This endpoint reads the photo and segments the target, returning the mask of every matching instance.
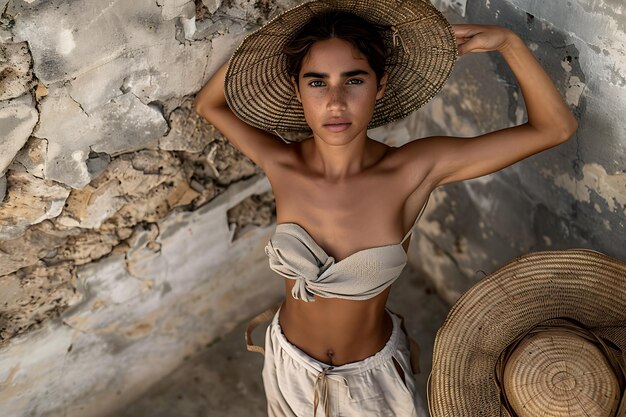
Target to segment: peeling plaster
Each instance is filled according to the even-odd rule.
[[[166,232],[157,234],[153,228],[138,234],[136,244],[146,248],[155,240],[163,248],[140,267],[144,273],[153,279],[135,278],[128,273],[124,256],[119,254],[80,267],[77,274],[82,299],[62,314],[63,326],[47,326],[0,351],[0,381],[10,380],[8,371],[15,365],[14,357],[22,358],[9,390],[0,391],[3,413],[22,415],[21,411],[36,405],[43,406],[38,412],[60,410],[70,406],[69,417],[84,415],[87,409],[92,416],[115,415],[115,408],[128,403],[141,393],[134,388],[142,381],[155,380],[170,372],[184,357],[232,328],[249,314],[240,308],[239,303],[252,306],[260,299],[275,299],[283,289],[280,280],[270,279],[271,272],[266,265],[264,253],[258,243],[267,240],[271,228],[257,228],[245,238],[229,244],[226,212],[254,194],[264,194],[270,187],[266,178],[257,177],[234,184],[225,193],[196,212],[175,213],[160,223],[159,228]],[[62,396],[54,389],[46,388],[50,399],[42,397],[43,391],[33,381],[46,380],[50,374],[55,381],[54,387],[63,387]],[[268,285],[255,285],[257,279]],[[188,223],[189,227],[179,228],[181,223]],[[168,280],[154,280],[155,276]],[[236,281],[239,285],[227,285]]]
[[[162,11],[162,17],[164,21],[170,20],[179,17],[183,18],[188,19],[195,17],[196,6],[193,0],[156,0],[156,4],[161,7]]]
[[[568,80],[566,95],[566,100],[567,104],[574,106],[578,106],[581,97],[584,91],[586,85],[576,76],[571,76]]]
[[[164,150],[185,151],[193,153],[200,153],[211,143],[217,138],[224,138],[215,128],[196,113],[193,104],[195,98],[190,96],[178,107],[169,113],[168,122],[170,129],[166,136],[159,138],[159,148]]]
[[[578,107],[582,95],[586,86],[585,83],[580,80],[578,76],[574,75],[571,75],[572,67],[567,59],[563,59],[561,62],[562,67],[569,75],[567,82],[566,91],[565,96],[567,104]]]
[[[450,9],[452,10],[462,17],[465,17],[466,8],[467,0],[433,0],[432,3],[434,6],[443,11]]]
[[[182,18],[181,19],[182,24],[184,32],[184,35],[186,40],[193,40],[193,35],[194,35],[196,31],[195,16],[192,16],[190,19]]]
[[[7,175],[7,194],[0,208],[0,239],[5,240],[14,239],[22,235],[28,227],[59,215],[70,192],[67,188],[48,180],[37,178],[25,172],[9,171]]]
[[[626,68],[626,18],[619,11],[623,6],[616,9],[613,5],[608,6],[606,2],[600,1],[587,2],[583,1],[568,2],[569,10],[564,14],[562,3],[557,3],[534,0],[506,0],[520,9],[541,19],[542,25],[547,24],[552,29],[557,28],[566,33],[568,37],[574,41],[581,52],[581,62],[584,67],[584,73],[591,78],[599,77],[598,81],[607,81],[614,84],[613,71],[618,71],[619,77],[624,78],[624,74],[614,68]],[[613,51],[618,53],[614,56],[600,51]],[[611,34],[611,36],[602,36],[602,34]]]
[[[40,122],[34,133],[38,137],[45,138],[48,142],[45,166],[45,176],[78,189],[82,188],[90,182],[94,175],[87,166],[89,151],[106,153],[112,156],[145,148],[156,148],[159,139],[168,129],[162,113],[152,106],[144,105],[131,93],[121,95],[87,115],[78,103],[72,99],[66,88],[51,86],[49,95],[42,99],[40,106],[41,110]]]
[[[0,100],[5,100],[18,97],[28,92],[33,80],[33,76],[31,68],[32,60],[27,42],[16,43],[4,42],[0,41]]]
[[[67,55],[72,52],[72,50],[76,47],[76,43],[74,42],[73,31],[69,29],[64,29],[59,31],[58,38],[58,49],[59,53],[63,55]]]
[[[73,274],[73,266],[62,263],[53,267],[46,269],[36,266],[23,269],[17,272],[3,277],[0,281],[0,306],[2,306],[2,314],[0,314],[0,346],[5,344],[7,340],[30,329],[40,328],[41,324],[50,318],[58,316],[59,312],[65,310],[70,306],[77,304],[82,298],[80,294],[76,292],[76,285]]]
[[[7,168],[21,148],[24,146],[38,121],[38,114],[31,96],[26,94],[17,98],[4,101],[0,101],[0,150],[0,175],[4,174]]]
[[[589,203],[591,203],[591,190],[603,199],[611,212],[622,210],[623,214],[626,214],[626,179],[626,173],[608,174],[603,166],[596,163],[589,163],[582,166],[582,179],[578,180],[566,173],[555,175],[550,169],[544,168],[541,172],[545,177],[553,179],[556,185],[566,190],[579,201]]]
[[[257,167],[213,129],[199,129],[210,137],[198,137],[199,142],[208,141],[214,145],[210,151],[217,159],[209,169],[206,153],[169,152],[145,150],[120,156],[112,160],[100,175],[81,190],[70,190],[44,179],[34,177],[26,172],[24,167],[34,164],[46,142],[35,138],[30,143],[31,148],[20,156],[9,172],[9,195],[0,210],[0,238],[13,240],[0,240],[0,275],[15,272],[37,264],[30,274],[45,274],[49,266],[58,264],[83,265],[103,257],[127,252],[128,269],[133,276],[140,277],[143,269],[150,268],[149,279],[145,278],[142,285],[153,286],[154,266],[166,258],[153,256],[159,254],[161,245],[153,236],[149,242],[138,243],[134,237],[146,222],[157,222],[176,209],[193,210],[200,208],[221,192],[222,188],[215,185],[216,180],[225,186],[259,172]],[[239,208],[233,219],[242,226],[257,220],[246,211],[256,210],[256,205],[246,205]],[[190,123],[190,119],[206,124],[198,115],[187,113],[187,117],[173,121],[173,129],[180,133],[182,125]],[[53,193],[58,189],[63,192],[62,199],[41,192]],[[183,135],[178,139],[170,138],[172,145],[178,146],[177,140],[184,141]],[[157,271],[166,271],[166,265],[162,265]],[[36,261],[46,258],[44,263]],[[260,210],[262,217],[266,211]]]
[[[209,13],[214,13],[220,6],[222,2],[221,0],[201,0],[208,10]],[[198,0],[195,1],[198,2]]]
[[[47,141],[34,137],[30,137],[29,141],[26,144],[18,153],[14,159],[13,164],[18,164],[18,167],[14,167],[15,170],[19,170],[23,169],[33,176],[44,179],[45,159],[47,152]],[[13,166],[12,164],[9,169]]]

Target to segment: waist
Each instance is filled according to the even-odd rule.
[[[311,357],[328,365],[339,366],[347,363],[360,361],[381,351],[391,336],[393,325],[391,318],[385,309],[389,288],[371,299],[361,301],[316,297],[315,301],[307,303],[293,298],[289,290],[279,313],[279,322],[284,335],[287,340]]]

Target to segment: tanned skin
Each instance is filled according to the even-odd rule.
[[[518,80],[527,109],[529,122],[474,137],[433,136],[409,142],[399,147],[391,147],[367,137],[367,126],[372,116],[376,100],[384,96],[387,73],[379,81],[364,56],[343,39],[332,39],[316,42],[304,60],[297,84],[292,82],[314,136],[296,144],[285,144],[279,137],[244,123],[227,107],[223,89],[226,64],[219,69],[196,96],[195,110],[224,134],[232,144],[262,168],[270,182],[276,199],[277,223],[293,222],[303,227],[324,250],[338,262],[362,249],[398,243],[412,225],[431,192],[440,185],[474,178],[495,172],[527,157],[567,141],[577,129],[577,122],[549,77],[520,38],[513,32],[501,26],[461,24],[453,26],[460,55],[470,52],[497,51],[503,56]],[[295,281],[285,278],[286,297],[279,316],[281,327],[287,339],[311,357],[327,364],[337,366],[367,358],[382,349],[390,337],[392,329],[391,319],[384,310],[391,287],[371,299],[359,301],[315,296],[315,302],[306,302],[292,298],[291,291]],[[408,239],[403,246],[406,252],[409,244]]]

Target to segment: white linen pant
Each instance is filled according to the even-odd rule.
[[[408,337],[401,328],[401,318],[386,308],[393,322],[392,334],[384,347],[377,353],[360,361],[337,366],[330,366],[309,356],[286,339],[279,324],[280,307],[274,315],[265,335],[264,364],[262,375],[267,400],[268,416],[273,417],[346,416],[365,417],[372,416],[417,417],[426,416],[420,396],[416,394],[416,387],[410,361],[410,348]],[[404,378],[401,377],[394,365],[394,358],[404,371]]]

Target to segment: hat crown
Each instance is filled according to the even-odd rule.
[[[590,416],[601,417],[613,417],[619,405],[620,389],[616,374],[602,350],[589,340],[567,330],[556,328],[528,335],[522,339],[508,357],[504,366],[504,395],[517,417],[553,416],[582,417]]]

